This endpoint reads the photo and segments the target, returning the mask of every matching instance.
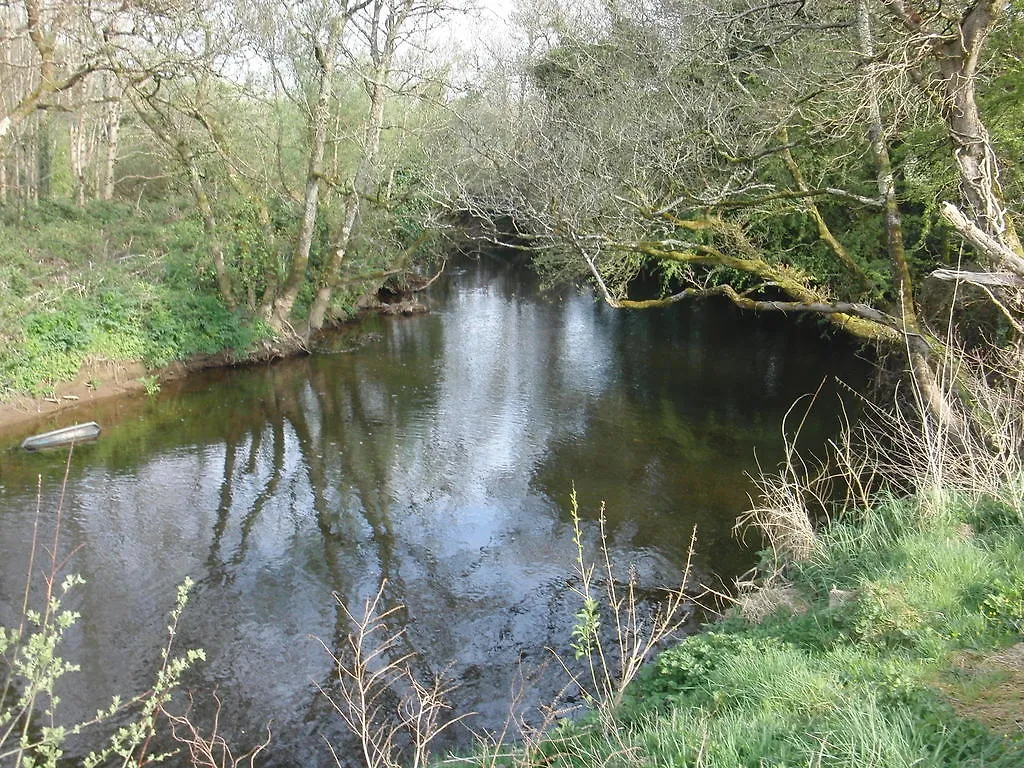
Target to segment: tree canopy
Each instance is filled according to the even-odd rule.
[[[750,309],[813,314],[861,338],[904,350],[934,414],[953,415],[936,381],[948,333],[922,316],[921,287],[925,281],[952,279],[990,300],[1000,319],[995,335],[1020,331],[1018,295],[1024,268],[1013,203],[1019,194],[1019,132],[1010,124],[1018,109],[1020,6],[1001,2],[918,3],[889,0],[805,0],[747,1],[637,0],[596,5],[586,26],[570,7],[546,5],[547,17],[526,15],[519,56],[527,76],[502,106],[478,106],[477,122],[494,126],[464,144],[463,160],[474,171],[453,175],[453,199],[497,223],[504,216],[539,249],[538,263],[553,277],[589,276],[610,305],[628,308],[660,306],[698,295],[722,295]],[[662,295],[636,298],[630,288],[643,273],[661,277]],[[479,155],[492,157],[490,174],[479,171]],[[509,123],[494,114],[503,111],[516,114]]]
[[[952,405],[937,384],[949,334],[927,297],[940,282],[990,309],[983,324],[958,311],[952,319],[959,332],[1002,342],[1023,330],[1018,296],[1024,273],[1019,226],[1023,9],[1018,2],[875,0],[595,0],[589,3],[523,0],[510,18],[507,39],[474,70],[465,57],[438,55],[439,27],[465,18],[437,0],[329,0],[277,3],[171,0],[141,5],[22,0],[0,10],[8,55],[0,65],[0,200],[19,207],[62,196],[74,202],[184,195],[204,234],[202,269],[228,310],[266,322],[276,334],[301,345],[352,299],[346,287],[385,279],[436,253],[437,233],[470,215],[499,241],[527,248],[550,280],[589,280],[613,307],[641,309],[704,295],[720,295],[747,309],[814,315],[833,327],[904,353],[933,413],[953,417]],[[653,276],[662,289],[654,295],[637,293]]]

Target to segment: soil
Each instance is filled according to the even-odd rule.
[[[178,361],[160,369],[152,369],[137,361],[86,360],[74,381],[56,383],[51,394],[39,397],[21,396],[0,403],[0,432],[45,419],[59,413],[77,409],[88,410],[88,405],[118,397],[145,394],[148,382],[162,383],[182,378],[192,373],[208,369],[258,364],[306,353],[308,347],[293,340],[283,339],[272,342],[264,341],[246,355],[239,357],[227,351],[212,355],[198,355],[186,361]]]
[[[144,394],[147,390],[143,380],[151,377],[156,382],[164,382],[180,378],[192,372],[209,368],[235,364],[227,355],[198,358],[184,363],[179,362],[162,369],[149,369],[139,362],[86,361],[75,380],[55,384],[52,394],[37,397],[19,396],[0,403],[0,432],[45,419],[59,413],[77,409],[87,411],[89,405],[116,397]]]
[[[104,362],[87,364],[74,381],[60,383],[55,386],[53,394],[43,397],[18,396],[0,404],[0,430],[28,423],[60,412],[85,406],[95,401],[128,394],[146,392],[140,377],[151,375],[141,363],[120,363]]]
[[[1024,730],[1024,641],[992,654],[986,655],[965,653],[957,659],[951,672],[949,682],[944,682],[939,686],[945,693],[959,714],[979,721],[997,733],[1019,736]]]

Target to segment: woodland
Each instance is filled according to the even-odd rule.
[[[472,45],[452,33],[467,28],[473,9],[432,1],[384,0],[276,3],[184,2],[118,3],[4,2],[0,31],[6,53],[0,68],[0,192],[7,243],[2,272],[6,321],[5,391],[39,391],[90,356],[139,357],[151,363],[272,338],[281,347],[302,348],[325,324],[350,315],[357,297],[437,265],[448,243],[471,236],[527,250],[551,282],[588,280],[612,306],[637,309],[716,294],[752,310],[807,315],[904,359],[933,415],[959,421],[941,372],[950,343],[1008,340],[1021,330],[1017,293],[1024,266],[1015,220],[1020,192],[1023,9],[1015,2],[658,1],[571,3],[542,0],[520,4]],[[197,312],[223,333],[190,345],[187,315]],[[636,296],[637,277],[655,278],[661,292]],[[121,339],[128,317],[147,326]],[[151,318],[168,312],[167,329]]]
[[[754,479],[758,494],[737,529],[757,528],[765,546],[755,581],[737,586],[717,624],[652,658],[672,621],[644,637],[630,601],[584,559],[573,492],[580,589],[572,649],[589,672],[575,678],[592,714],[510,744],[483,740],[466,765],[648,765],[1020,766],[1024,612],[1024,431],[1021,426],[1024,314],[1024,2],[1017,0],[525,0],[506,6],[423,0],[0,0],[0,399],[53,395],[60,383],[88,376],[98,362],[140,363],[156,377],[170,364],[205,356],[230,364],[307,352],[322,331],[369,308],[383,309],[429,282],[456,252],[486,248],[526,254],[547,285],[576,285],[625,313],[708,299],[813,325],[824,337],[852,336],[888,376],[900,407],[866,406],[865,424],[832,444],[829,468],[805,465],[787,443],[785,464]],[[33,725],[67,665],[52,652],[76,616],[60,612],[56,565],[46,586],[46,612],[25,612],[18,632],[0,630],[0,763],[56,765],[68,732]],[[391,726],[376,723],[382,674],[351,639],[355,662],[333,657],[344,696],[336,711],[360,738],[365,765],[390,765],[427,764],[429,740],[444,728],[443,686],[424,687],[403,670],[396,679],[419,696]],[[126,727],[94,763],[147,764],[147,745],[174,685],[198,656],[172,657],[169,646],[137,727]],[[261,746],[236,759],[222,738],[170,717],[196,765],[255,765]],[[341,608],[365,639],[399,608],[381,604]],[[600,626],[618,628],[619,649],[601,646]],[[188,600],[183,587],[170,631]]]

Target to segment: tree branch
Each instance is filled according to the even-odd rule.
[[[914,346],[929,347],[926,339],[914,330],[904,328],[897,319],[867,305],[849,302],[829,302],[824,300],[785,269],[758,258],[746,258],[731,256],[711,246],[678,243],[689,250],[666,249],[665,243],[639,242],[632,243],[606,242],[607,247],[641,253],[656,259],[709,266],[723,266],[761,278],[764,287],[774,287],[791,297],[793,301],[776,301],[752,299],[747,293],[741,294],[729,285],[706,288],[691,288],[661,299],[638,301],[620,299],[612,294],[603,279],[594,254],[587,252],[578,236],[570,235],[573,245],[586,262],[607,304],[615,308],[646,309],[666,306],[694,296],[723,295],[743,309],[812,313],[826,316],[829,322],[856,337],[868,341],[903,344],[905,339],[920,339]]]
[[[1019,277],[1024,277],[1024,259],[1007,246],[969,220],[965,214],[953,203],[946,201],[941,204],[940,209],[941,216],[977,251],[991,261],[1001,265]]]

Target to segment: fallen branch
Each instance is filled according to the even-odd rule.
[[[928,276],[940,280],[962,282],[980,286],[1003,287],[1019,287],[1024,286],[1024,277],[1015,273],[1002,271],[998,272],[981,272],[945,269],[936,269]]]

